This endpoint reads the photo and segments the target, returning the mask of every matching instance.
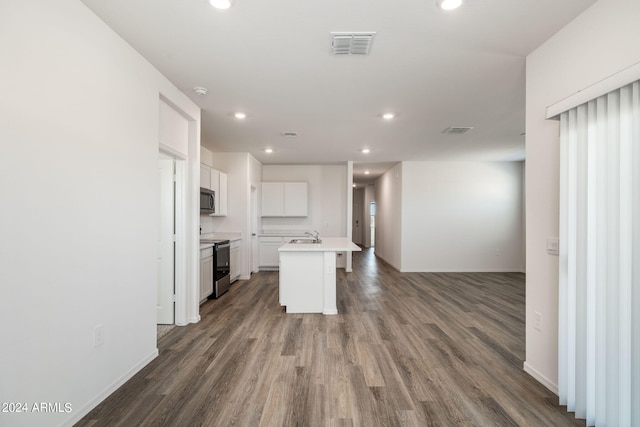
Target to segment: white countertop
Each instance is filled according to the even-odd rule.
[[[353,251],[361,251],[361,248],[356,245],[350,240],[344,237],[321,237],[322,243],[317,244],[313,243],[306,244],[302,243],[286,243],[277,250],[280,252],[330,252]]]
[[[230,240],[231,242],[241,240],[243,236],[238,232],[217,232],[215,233],[206,233],[199,236],[200,240],[206,239],[207,240],[213,239],[222,240]],[[215,244],[211,243],[200,243],[200,250],[206,249],[211,247]]]
[[[242,239],[242,234],[239,232],[216,232],[212,233],[204,233],[199,236],[200,240],[207,239],[207,240],[212,239],[227,240],[234,241]]]
[[[261,230],[259,233],[259,237],[309,237],[305,234],[308,230]]]

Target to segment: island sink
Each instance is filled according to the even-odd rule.
[[[346,238],[327,237],[321,240],[308,238],[294,239],[279,248],[280,261],[279,278],[279,304],[286,307],[286,313],[321,313],[327,315],[333,315],[338,314],[336,303],[336,253],[341,252],[361,251],[359,247]]]
[[[296,239],[292,239],[287,243],[296,244],[318,244],[322,243],[322,240],[318,239],[306,238],[300,238]]]

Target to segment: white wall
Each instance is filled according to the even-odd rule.
[[[346,210],[347,196],[346,191],[347,169],[346,165],[262,165],[262,181],[308,181],[309,215],[305,218],[262,218],[262,230],[318,230],[321,236],[330,237],[346,237]]]
[[[399,163],[384,174],[375,181],[376,219],[376,231],[375,254],[382,259],[397,269],[401,270],[401,250],[402,216],[403,184],[402,179],[403,163]]]
[[[558,258],[546,253],[546,238],[558,236],[559,195],[559,131],[558,122],[544,120],[546,107],[633,64],[640,62],[640,50],[637,45],[640,38],[640,2],[636,0],[600,0],[527,57],[526,118],[526,216],[527,252],[526,327],[526,356],[525,369],[552,390],[557,391]],[[542,331],[534,330],[533,316],[536,311],[542,314]]]
[[[375,181],[376,223],[376,233],[375,254],[400,271],[524,271],[523,202],[522,162],[401,162]]]
[[[69,425],[83,415],[122,382],[156,356],[157,240],[159,224],[159,185],[158,176],[159,102],[161,95],[199,120],[199,109],[81,3],[76,0],[3,0],[0,4],[0,47],[3,64],[0,68],[0,192],[3,201],[0,211],[0,282],[3,294],[0,300],[0,402],[51,402],[71,405],[71,412],[56,413],[0,414],[0,425],[23,426]],[[94,327],[104,326],[104,344],[94,349]]]
[[[402,256],[401,271],[466,271],[470,272],[487,271],[524,271],[524,256],[522,194],[522,162],[410,162],[403,162],[402,219]]]

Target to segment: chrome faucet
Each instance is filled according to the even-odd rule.
[[[305,232],[305,235],[307,235],[314,238],[318,243],[320,242],[320,238],[319,233],[317,230],[314,230],[312,234],[312,232]]]

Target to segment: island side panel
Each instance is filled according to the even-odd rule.
[[[323,293],[324,275],[324,252],[280,252],[280,304],[286,306],[286,313],[323,313],[324,299]]]
[[[335,315],[338,313],[336,299],[336,262],[337,252],[324,252],[324,276],[323,281],[324,305],[322,313],[325,315]]]

